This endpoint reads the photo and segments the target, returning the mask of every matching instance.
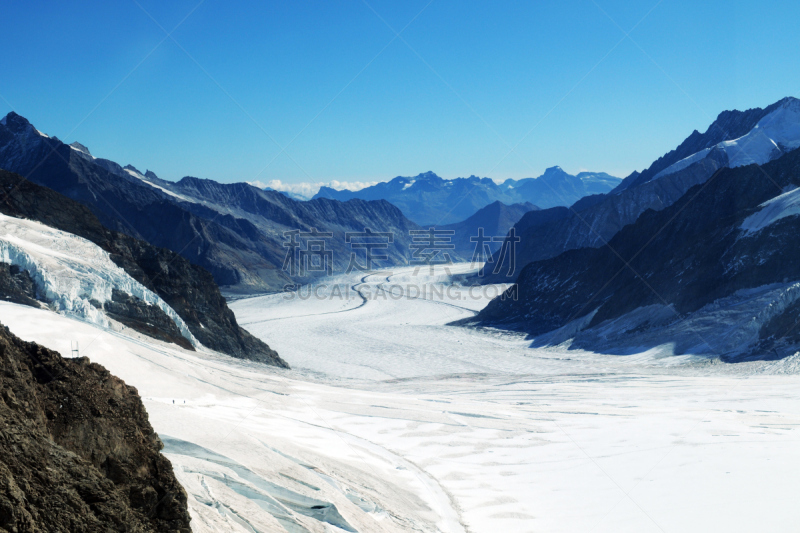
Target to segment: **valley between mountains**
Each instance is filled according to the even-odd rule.
[[[762,108],[721,112],[704,133],[696,131],[645,169],[620,179],[601,172],[570,173],[552,166],[539,177],[499,182],[479,177],[444,179],[429,171],[352,191],[323,188],[310,200],[250,185],[187,176],[175,182],[96,156],[81,143],[64,144],[13,112],[0,121],[0,310],[3,387],[0,396],[0,531],[36,532],[51,519],[62,530],[178,531],[247,533],[577,531],[792,531],[800,518],[795,496],[800,490],[800,256],[796,242],[800,221],[800,100],[788,97]]]

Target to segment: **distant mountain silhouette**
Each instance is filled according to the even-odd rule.
[[[507,180],[499,185],[488,178],[469,177],[446,180],[429,171],[414,177],[397,177],[388,182],[384,182],[356,191],[343,190],[338,191],[329,187],[322,187],[315,198],[327,198],[345,201],[352,199],[375,200],[386,200],[397,206],[409,218],[422,226],[452,224],[464,220],[496,200],[508,205],[527,202],[543,208],[570,205],[586,195],[613,190],[622,180],[603,173],[582,173],[574,177],[558,167],[551,167],[541,177],[518,180]]]

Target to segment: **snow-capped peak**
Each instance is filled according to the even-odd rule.
[[[69,145],[71,148],[88,156],[92,157],[90,152],[88,148],[77,141],[75,141]]]
[[[728,166],[732,168],[754,164],[762,165],[778,157],[787,151],[800,147],[800,100],[791,97],[783,99],[774,110],[762,118],[748,133],[737,139],[721,142],[713,147],[702,150],[673,164],[656,175],[654,179],[677,172],[705,158],[715,149],[724,151],[728,159]]]

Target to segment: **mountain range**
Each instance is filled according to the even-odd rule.
[[[640,215],[649,209],[660,210],[673,204],[695,185],[704,183],[720,168],[741,166],[754,161],[761,164],[774,159],[800,145],[800,101],[793,98],[786,98],[763,109],[759,108],[742,111],[724,111],[702,134],[695,130],[680,146],[664,155],[642,172],[635,172],[626,178],[611,192],[585,197],[568,207],[559,207],[526,213],[515,226],[515,234],[522,239],[514,249],[516,270],[511,276],[513,281],[525,265],[531,262],[555,257],[567,250],[603,246],[626,225],[634,223]],[[488,274],[479,278],[485,282],[508,281],[507,277],[499,277]]]
[[[0,263],[0,295],[7,300],[34,306],[45,305],[80,316],[86,320],[104,325],[111,319],[146,335],[194,350],[192,341],[234,357],[285,367],[286,363],[267,345],[240,327],[210,274],[177,254],[104,227],[88,208],[50,189],[35,184],[13,173],[0,170],[0,187],[4,193],[0,206],[0,225],[5,230],[0,242],[3,259]]]
[[[397,206],[409,218],[422,226],[440,226],[461,222],[493,202],[499,201],[505,204],[528,203],[544,208],[570,205],[586,196],[610,191],[621,184],[621,180],[605,173],[583,172],[574,177],[556,166],[549,168],[540,177],[517,180],[508,179],[499,185],[489,178],[468,177],[446,180],[431,172],[422,173],[415,177],[399,177],[357,191],[339,190],[323,186],[314,198],[326,198],[344,201],[353,199],[372,200],[386,200]]]
[[[301,202],[277,191],[263,190],[245,183],[225,183],[187,176],[176,182],[163,180],[150,170],[142,172],[131,165],[122,166],[110,160],[94,157],[86,146],[77,142],[68,145],[39,131],[23,117],[11,112],[0,121],[0,166],[87,206],[105,227],[178,254],[209,271],[226,294],[236,295],[279,291],[329,273],[346,271],[356,253],[356,262],[363,266],[365,260],[345,235],[369,230],[393,235],[380,254],[386,257],[372,266],[380,268],[408,264],[411,254],[411,231],[421,229],[397,207],[368,187],[365,198],[332,199],[324,196]],[[601,173],[584,173],[573,177],[554,166],[538,179],[508,180],[501,186],[486,178],[443,180],[428,172],[407,188],[410,196],[425,188],[431,189],[414,201],[432,212],[444,210],[436,201],[456,206],[450,223],[439,222],[436,227],[456,230],[454,259],[471,257],[474,246],[468,239],[476,233],[478,223],[493,235],[503,235],[523,213],[537,206],[516,199],[534,197],[546,202],[558,196],[569,201],[599,190],[609,190],[620,180]],[[324,247],[329,254],[330,269],[286,269],[289,232],[295,232],[299,250],[307,249],[314,232],[327,234]],[[403,177],[381,186],[404,188]],[[498,202],[507,202],[508,209],[500,208]],[[479,214],[480,210],[496,204],[493,208]],[[492,251],[501,243],[489,243]]]
[[[679,147],[590,207],[528,212],[515,227],[525,246],[522,252],[538,256],[520,267],[518,279],[504,296],[493,301],[474,318],[463,323],[526,331],[535,346],[569,343],[570,347],[610,353],[635,353],[669,345],[672,354],[707,353],[732,361],[756,358],[777,358],[792,354],[800,344],[797,315],[800,310],[800,273],[797,248],[793,243],[800,225],[800,101],[788,98],[764,109],[722,113],[705,134],[694,133]],[[530,245],[532,241],[542,245],[579,227],[576,220],[592,227],[596,240],[590,242],[584,232],[584,247],[564,239],[544,252]],[[603,220],[614,220],[610,228],[603,228]],[[622,214],[634,220],[622,225]],[[606,233],[607,242],[596,235]],[[597,215],[604,208],[606,219]]]
[[[306,249],[311,231],[333,234],[326,241],[326,248],[331,254],[332,270],[341,272],[348,267],[353,250],[344,237],[346,232],[363,232],[367,228],[375,232],[386,232],[394,235],[385,252],[387,259],[379,267],[408,263],[410,238],[409,231],[418,228],[394,206],[384,200],[372,201],[354,200],[346,202],[324,199],[300,202],[274,191],[265,191],[244,183],[223,184],[210,180],[187,177],[176,183],[160,180],[152,171],[140,172],[134,168],[92,156],[88,148],[78,143],[67,145],[40,132],[24,118],[12,112],[0,121],[0,168],[22,175],[28,180],[56,191],[87,206],[104,226],[174,252],[209,271],[220,286],[230,293],[274,292],[292,284],[306,282],[326,273],[326,269],[288,272],[283,269],[287,253],[287,232],[296,231],[300,248]]]

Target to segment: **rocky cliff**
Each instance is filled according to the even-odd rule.
[[[32,343],[22,341],[0,326],[0,493],[0,532],[31,533],[49,531],[91,533],[100,531],[189,533],[191,529],[186,494],[175,478],[171,464],[160,452],[163,445],[151,426],[137,391],[86,358],[64,359],[57,353]]]

